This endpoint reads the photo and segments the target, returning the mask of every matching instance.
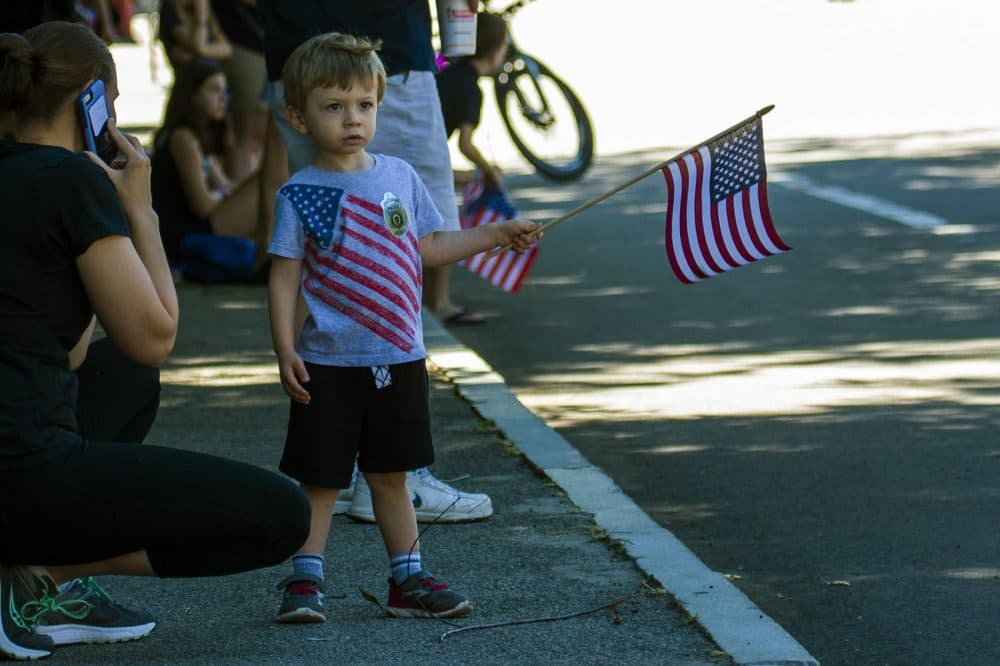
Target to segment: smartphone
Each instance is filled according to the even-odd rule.
[[[109,117],[109,112],[104,85],[100,79],[96,79],[81,95],[78,100],[78,105],[86,149],[96,154],[110,166],[118,156],[119,151],[107,125]]]

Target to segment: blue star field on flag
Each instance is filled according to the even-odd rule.
[[[515,219],[519,217],[516,210],[511,202],[501,189],[484,189],[482,193],[466,205],[465,210],[465,215],[470,216],[486,208],[492,210],[499,219]]]
[[[759,136],[759,124],[752,123],[742,127],[715,143],[709,145],[713,164],[711,175],[711,191],[712,201],[718,202],[743,189],[754,185],[765,177],[762,142],[758,140]]]
[[[322,249],[328,249],[333,241],[335,228],[339,213],[344,189],[317,185],[293,184],[282,187],[278,192],[290,201],[302,221],[305,233]]]

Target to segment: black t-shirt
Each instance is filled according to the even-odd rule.
[[[263,53],[263,27],[258,13],[255,7],[240,0],[212,0],[211,7],[222,31],[232,43],[258,53]]]
[[[292,2],[281,0],[258,0],[258,10],[264,22],[264,42],[268,76],[271,81],[281,80],[284,63],[297,46],[316,34],[333,31],[384,40],[380,55],[389,75],[407,71],[435,71],[435,56],[431,39],[431,20],[428,0],[299,0]]]
[[[446,133],[450,136],[460,125],[468,123],[475,127],[479,125],[483,100],[483,95],[478,85],[478,73],[471,63],[464,59],[460,59],[439,72],[437,76],[437,86],[445,123]]]
[[[0,4],[0,32],[12,32],[21,33],[41,23],[49,21],[66,21],[77,22],[81,20],[72,0],[3,0]]]
[[[211,233],[211,226],[208,220],[197,215],[191,207],[183,186],[177,165],[170,149],[170,139],[174,130],[168,129],[161,133],[154,148],[151,169],[151,183],[152,205],[159,218],[159,226],[161,237],[168,260],[172,263],[179,263],[181,259],[181,243],[186,236],[193,233]]]
[[[17,469],[47,461],[79,441],[75,411],[77,383],[75,374],[68,369],[68,352],[76,345],[94,314],[74,261],[97,240],[112,235],[130,235],[118,195],[108,177],[84,155],[59,148],[0,140],[0,197],[4,210],[0,220],[0,303],[0,470]]]

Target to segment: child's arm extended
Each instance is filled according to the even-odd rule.
[[[518,251],[526,250],[535,242],[541,238],[541,234],[536,234],[539,224],[525,220],[508,220],[500,223],[482,225],[458,231],[436,231],[420,239],[420,252],[423,265],[431,267],[451,264],[462,259],[499,246],[513,245],[514,249]]]
[[[297,312],[298,308],[302,263],[302,259],[291,259],[272,255],[268,292],[269,312],[273,348],[278,358],[281,383],[288,396],[301,404],[308,404],[311,398],[302,384],[310,380],[303,361],[295,349],[295,340],[301,328],[300,316]]]

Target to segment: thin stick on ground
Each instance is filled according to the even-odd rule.
[[[567,615],[516,620],[488,624],[465,626],[450,630],[442,634],[439,638],[439,643],[443,643],[448,637],[459,633],[471,631],[499,628],[518,625],[537,623],[560,621],[581,617],[618,606],[630,599],[632,595],[625,595],[609,603],[596,607]]]

